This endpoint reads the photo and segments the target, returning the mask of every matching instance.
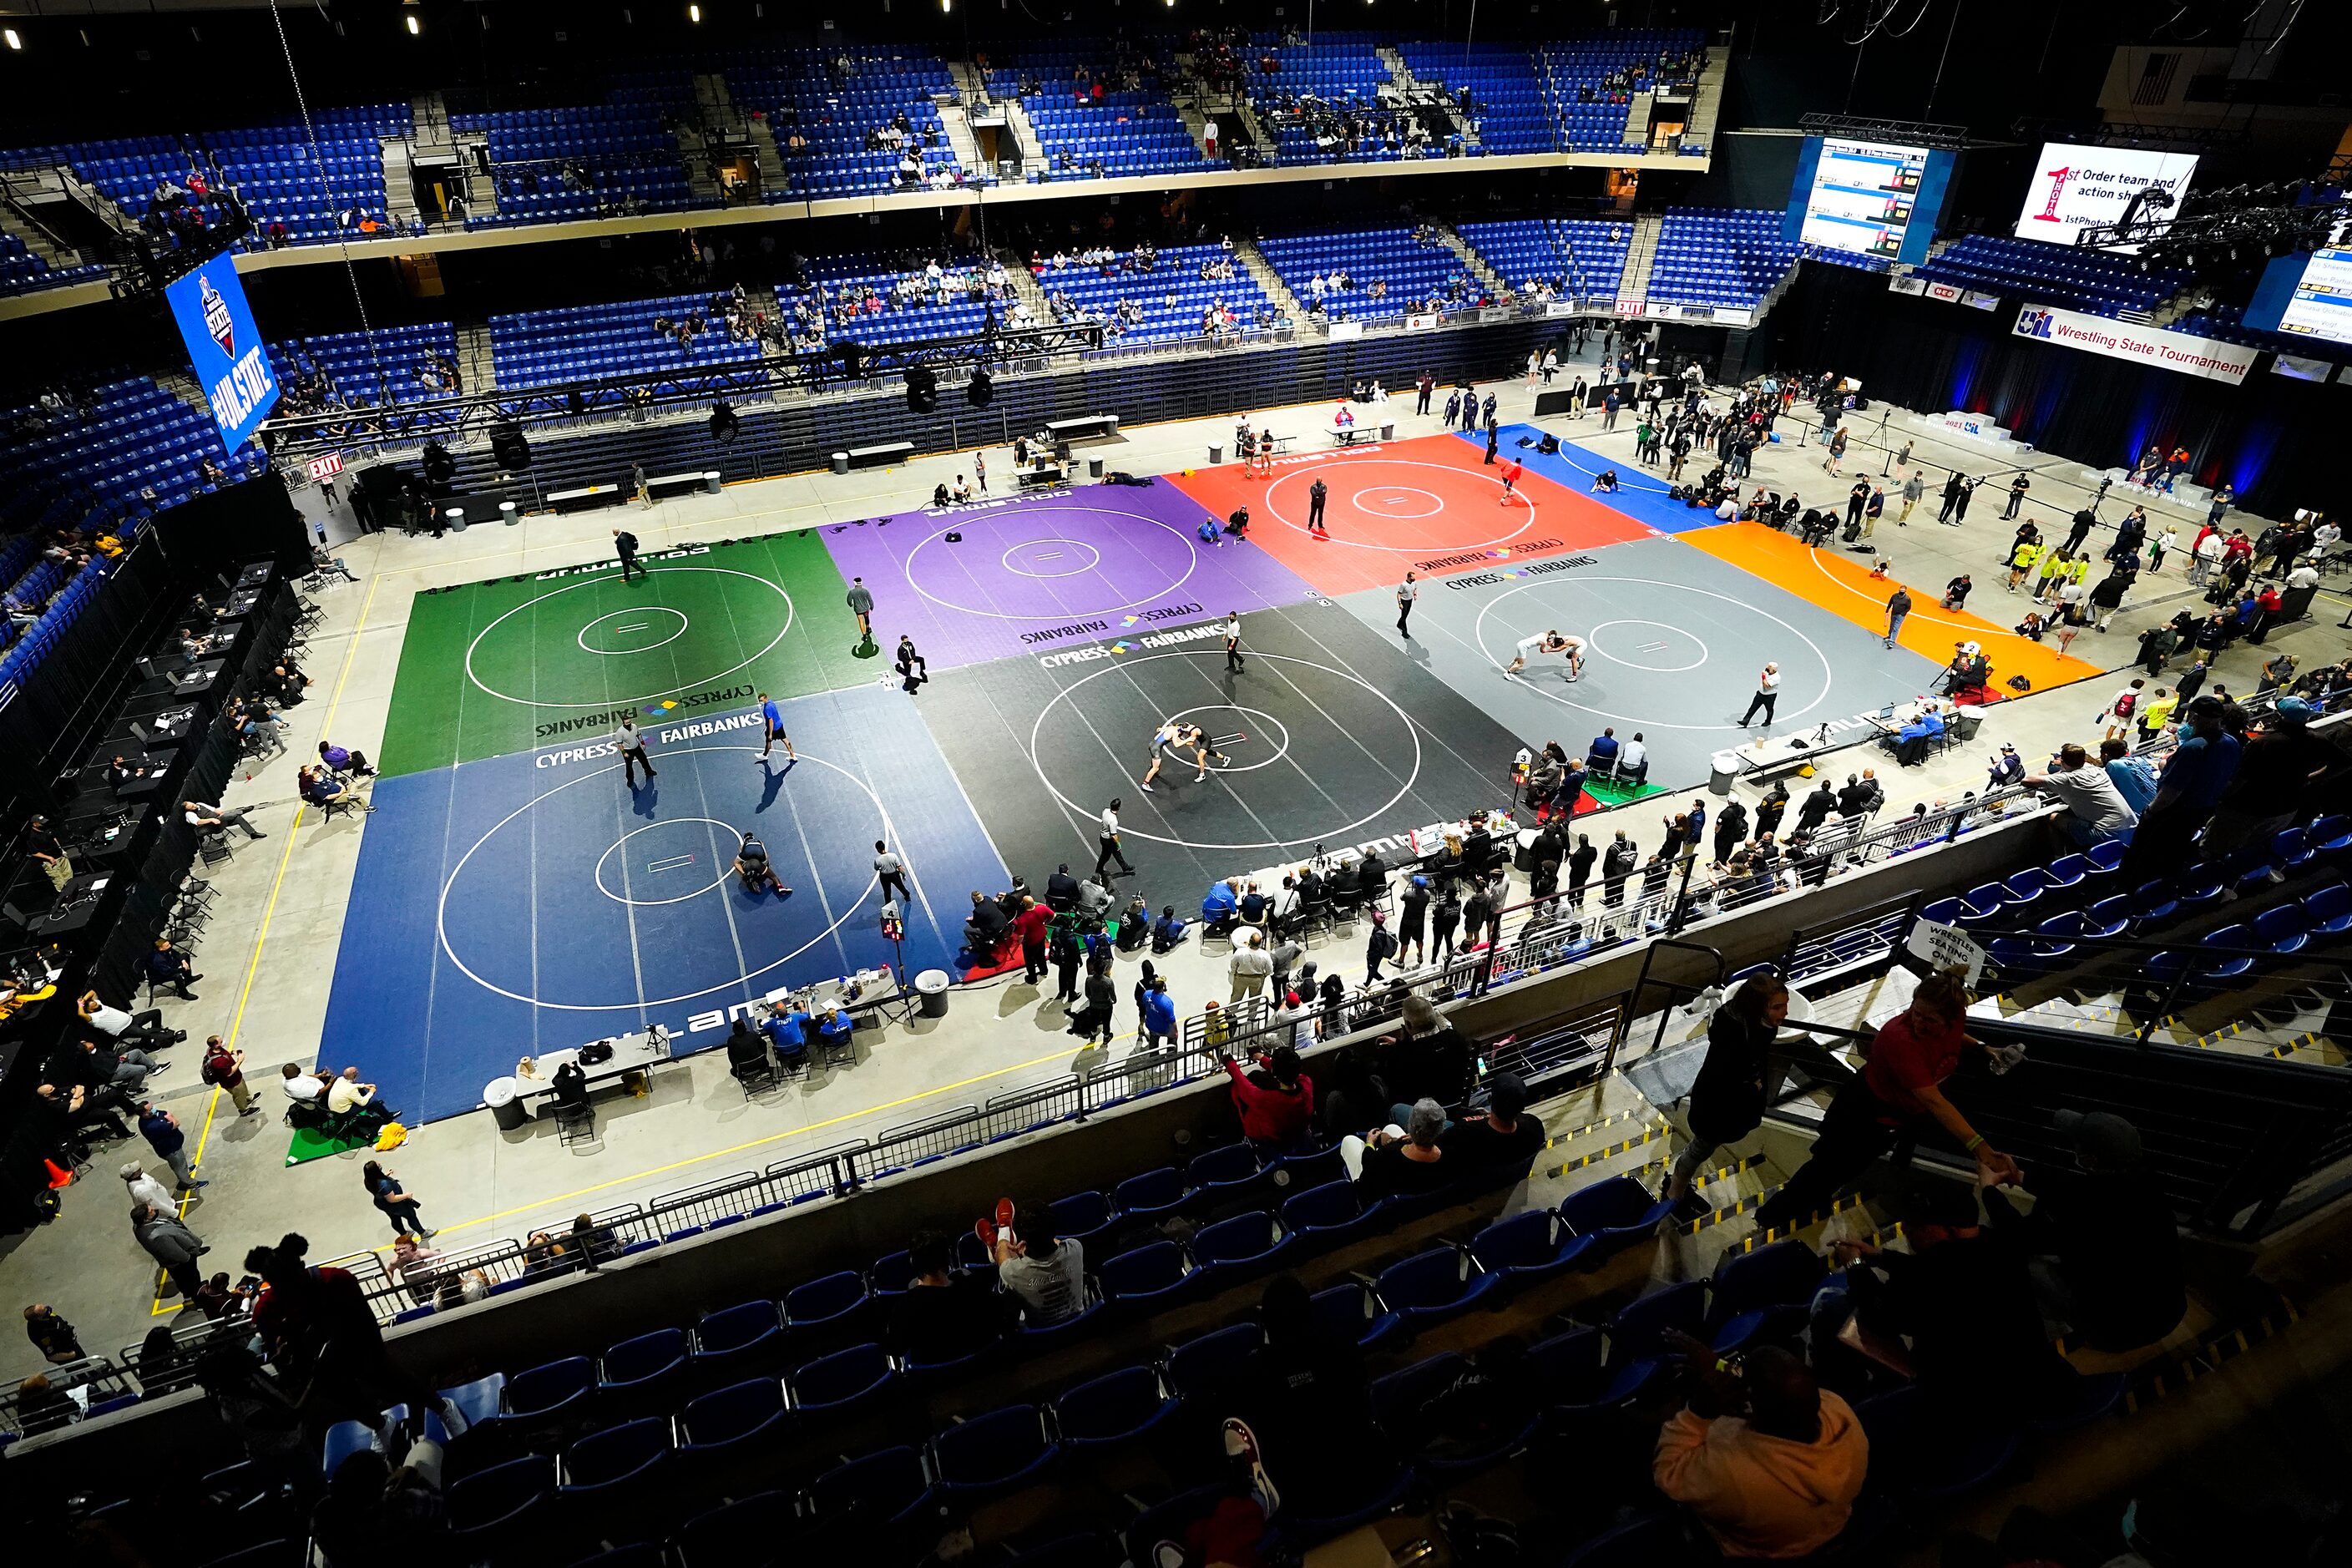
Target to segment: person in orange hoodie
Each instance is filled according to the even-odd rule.
[[[1668,1334],[1669,1347],[1685,1359],[1688,1403],[1661,1428],[1653,1475],[1659,1490],[1691,1511],[1726,1558],[1770,1560],[1804,1557],[1823,1548],[1844,1530],[1864,1484],[1868,1464],[1868,1441],[1857,1416],[1843,1397],[1820,1388],[1805,1364],[1786,1350],[1768,1345],[1747,1352],[1736,1372],[1706,1345],[1687,1335]]]

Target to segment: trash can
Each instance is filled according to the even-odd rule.
[[[1393,421],[1384,421],[1380,426],[1380,439],[1383,442],[1393,442],[1396,438],[1396,426]]]
[[[1731,794],[1732,785],[1739,772],[1739,764],[1736,754],[1731,752],[1716,752],[1711,759],[1710,794],[1727,797]]]
[[[1104,459],[1100,458],[1088,458],[1088,478],[1098,480],[1104,476]]]
[[[917,975],[914,985],[919,996],[920,1015],[926,1017],[940,1017],[947,1014],[950,979],[945,971],[934,968],[923,971]]]
[[[722,486],[722,473],[718,470],[709,470],[701,475],[702,485],[706,493],[714,494],[721,493]]]
[[[503,522],[510,527],[519,521],[519,510],[515,502],[509,501],[501,501],[499,508]]]
[[[1975,708],[1963,708],[1954,713],[1952,722],[1957,740],[1963,744],[1973,742],[1983,721],[1982,710]]]
[[[1516,837],[1513,858],[1514,868],[1523,872],[1531,872],[1535,869],[1534,848],[1541,835],[1536,829],[1521,829]]]
[[[830,460],[831,471],[837,475],[846,475],[850,470],[848,452],[845,451],[836,451],[831,454]]]
[[[1223,447],[1219,443],[1211,443],[1208,447],[1208,463],[1212,466],[1221,465],[1223,458]]]
[[[523,1130],[531,1121],[530,1110],[520,1097],[517,1080],[511,1076],[502,1076],[488,1081],[483,1091],[483,1102],[490,1110],[499,1127],[503,1131]]]
[[[446,509],[444,514],[445,520],[451,530],[457,531],[464,531],[467,526],[464,508],[453,508]]]

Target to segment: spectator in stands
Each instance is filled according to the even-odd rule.
[[[1495,1073],[1486,1086],[1483,1110],[1474,1099],[1472,1110],[1463,1120],[1449,1126],[1441,1137],[1441,1148],[1457,1171],[1489,1171],[1516,1179],[1526,1174],[1532,1158],[1546,1146],[1544,1122],[1526,1110],[1529,1092],[1523,1079],[1512,1072]]]
[[[1968,991],[1958,972],[1937,971],[1917,983],[1909,1007],[1882,1025],[1870,1045],[1865,1069],[1841,1088],[1827,1112],[1808,1162],[1757,1213],[1759,1229],[1779,1229],[1813,1215],[1907,1131],[1915,1135],[1939,1128],[1993,1180],[2015,1180],[2017,1164],[1979,1135],[1939,1088],[1971,1049],[1997,1056],[1967,1034]],[[1996,1058],[1996,1070],[2006,1070],[2010,1058]]]
[[[441,1445],[421,1437],[405,1445],[396,1468],[380,1448],[362,1446],[339,1464],[310,1519],[310,1531],[331,1568],[400,1568],[445,1556],[447,1524],[442,1496],[443,1451]]]
[[[2190,702],[2183,711],[2179,742],[2161,765],[2158,795],[2142,816],[2121,866],[2122,881],[2126,887],[2173,868],[2184,858],[2198,831],[2208,822],[2238,769],[2242,748],[2240,740],[2223,727],[2224,704],[2212,696],[2203,696]]]
[[[1401,1006],[1401,1034],[1382,1037],[1377,1047],[1383,1075],[1389,1083],[1394,1103],[1400,1106],[1425,1097],[1448,1106],[1461,1103],[1468,1093],[1475,1068],[1475,1051],[1468,1041],[1423,996],[1408,995]],[[1402,1112],[1391,1120],[1403,1121]]]
[[[1313,1508],[1316,1500],[1341,1489],[1381,1440],[1370,1421],[1363,1356],[1352,1334],[1328,1327],[1315,1312],[1307,1286],[1287,1273],[1267,1282],[1257,1314],[1265,1340],[1250,1352],[1227,1393],[1228,1407],[1236,1411],[1260,1448],[1261,1461],[1295,1508]]]
[[[1776,974],[1751,976],[1717,1007],[1709,1021],[1706,1053],[1688,1096],[1689,1142],[1673,1164],[1660,1196],[1683,1207],[1704,1211],[1705,1202],[1693,1204],[1695,1177],[1707,1158],[1724,1145],[1748,1136],[1759,1126],[1787,1069],[1787,1060],[1774,1052],[1780,1026],[1788,1015],[1790,991]]]
[[[2048,1342],[2028,1270],[2024,1243],[2013,1231],[1988,1229],[1980,1222],[1976,1187],[1937,1177],[1920,1177],[1902,1205],[1908,1253],[1886,1251],[1864,1240],[1836,1242],[1832,1258],[1846,1268],[1847,1289],[1865,1335],[1909,1342],[1908,1358],[1931,1413],[1925,1419],[1959,1434],[2011,1428],[2041,1407],[2072,1372]]]
[[[77,1000],[77,1013],[88,1026],[114,1043],[111,1052],[126,1068],[112,1075],[110,1081],[138,1083],[163,1068],[132,1046],[152,1046],[159,1048],[185,1039],[186,1032],[166,1027],[160,1009],[148,1008],[134,1014],[102,1002],[95,990],[89,990]],[[94,1044],[85,1037],[85,1048],[96,1049]]]
[[[354,750],[348,750],[323,740],[318,745],[318,753],[323,765],[337,774],[346,773],[361,778],[375,778],[377,771],[369,763],[363,752]]]
[[[2138,819],[2102,765],[2092,764],[2085,747],[2071,742],[2063,745],[2044,772],[2025,773],[2019,782],[2040,795],[2058,800],[2069,809],[2060,829],[2072,845],[2080,847],[2112,839],[2129,840]]]
[[[2296,696],[2279,698],[2271,715],[2245,744],[2238,768],[2221,796],[2201,844],[2208,858],[2265,843],[2271,836],[2291,825],[2307,802],[2317,803],[2320,784],[2341,777],[2349,764],[2342,749],[2307,729],[2318,713],[2312,704]]]
[[[888,1299],[887,1338],[891,1349],[914,1363],[935,1363],[953,1361],[984,1347],[997,1337],[1003,1315],[999,1298],[974,1277],[951,1271],[950,1240],[939,1232],[919,1231],[908,1243],[909,1274],[908,1289]]]
[[[1434,1192],[1454,1179],[1455,1169],[1445,1158],[1440,1139],[1448,1122],[1444,1106],[1425,1097],[1412,1104],[1402,1126],[1394,1124],[1341,1140],[1339,1146],[1343,1162],[1366,1205],[1391,1196],[1416,1197]]]
[[[1257,1058],[1255,1070],[1245,1071],[1229,1054],[1220,1060],[1231,1081],[1230,1091],[1245,1139],[1279,1151],[1296,1147],[1311,1129],[1315,1100],[1314,1081],[1301,1070],[1299,1056],[1294,1047],[1283,1044]]]
[[[979,1221],[978,1233],[998,1265],[999,1282],[1020,1304],[1024,1322],[1033,1328],[1049,1325],[1077,1316],[1087,1305],[1082,1243],[1052,1235],[1050,1211],[1041,1205],[1016,1209],[1010,1200],[1000,1203],[996,1221]],[[1030,1215],[1031,1237],[1019,1237],[1013,1227],[1017,1214]]]
[[[1687,1403],[1661,1428],[1652,1468],[1659,1490],[1692,1512],[1723,1557],[1733,1560],[1801,1558],[1823,1550],[1844,1530],[1865,1479],[1870,1447],[1858,1416],[1841,1395],[1822,1389],[1802,1362],[1781,1347],[1768,1345],[1745,1352],[1733,1367],[1688,1334],[1672,1332],[1666,1340],[1682,1363]]]
[[[2161,1340],[2180,1321],[2187,1306],[2178,1230],[2169,1204],[2140,1172],[2141,1139],[2134,1124],[2110,1112],[2061,1110],[2053,1121],[2074,1146],[2075,1169],[2027,1167],[2019,1185],[2035,1198],[2031,1212],[2021,1211],[1999,1187],[1985,1190],[1986,1215],[1995,1230],[2013,1233],[2030,1256],[2029,1273],[2045,1320],[2059,1331],[2080,1336],[2095,1348],[2120,1352]]]

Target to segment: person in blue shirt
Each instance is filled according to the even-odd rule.
[[[804,1056],[807,1048],[806,1029],[813,1020],[807,1013],[780,1003],[773,1005],[770,1017],[761,1023],[761,1029],[770,1037],[774,1053],[780,1061],[788,1062]]]
[[[1223,530],[1219,521],[1212,515],[1203,519],[1197,531],[1198,536],[1203,543],[1221,544]]]
[[[786,731],[778,704],[766,693],[762,691],[758,698],[766,739],[759,759],[764,763],[775,742],[782,742],[788,763],[796,761],[796,753]]]
[[[1141,1000],[1141,1030],[1146,1041],[1156,1049],[1172,1048],[1177,1024],[1175,1005],[1168,994],[1164,978],[1154,977]]]
[[[1235,889],[1230,881],[1213,882],[1201,905],[1201,917],[1203,921],[1213,925],[1234,919],[1238,912],[1238,899]]]
[[[854,1026],[852,1018],[836,1005],[828,1004],[821,1011],[815,1021],[820,1042],[831,1053],[852,1049],[851,1040]]]
[[[1174,905],[1166,905],[1150,930],[1150,945],[1154,953],[1164,953],[1181,942],[1187,935],[1187,922],[1177,916]]]
[[[2103,742],[2100,752],[2104,769],[2135,815],[2144,816],[2158,793],[2158,782],[2154,766],[2147,759],[2133,755],[2126,742],[2119,738]]]
[[[1587,766],[1601,770],[1605,773],[1611,772],[1620,751],[1620,743],[1614,737],[1613,727],[1609,727],[1588,743]]]

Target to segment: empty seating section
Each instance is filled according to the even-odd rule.
[[[1563,128],[1554,113],[1534,55],[1523,46],[1482,44],[1469,47],[1442,43],[1407,43],[1398,49],[1416,81],[1437,84],[1456,94],[1466,89],[1473,98],[1470,117],[1477,126],[1478,151],[1489,155],[1535,154],[1573,150],[1564,145]]]
[[[413,126],[412,110],[404,103],[317,111],[311,119],[318,139],[314,155],[308,133],[299,122],[250,130],[205,133],[203,140],[219,172],[247,203],[257,230],[282,224],[291,243],[323,243],[341,235],[343,216],[383,217],[387,207],[381,142],[383,137],[405,135]],[[266,231],[247,240],[248,248],[267,248]]]
[[[730,98],[740,110],[765,112],[786,170],[786,190],[767,192],[771,201],[821,199],[886,191],[909,184],[898,174],[902,157],[911,152],[929,181],[940,174],[959,183],[965,177],[947,140],[934,100],[956,94],[947,62],[934,55],[897,52],[882,46],[828,48],[791,48],[762,51],[750,58],[730,60],[726,71]],[[872,139],[904,116],[904,149],[875,145]]]
[[[1119,54],[1109,44],[1089,43],[1047,48],[991,48],[988,91],[999,100],[1017,97],[1048,162],[1043,179],[1112,178],[1211,171],[1224,165],[1210,163],[1162,87],[1147,78],[1132,88],[1080,79],[1080,70],[1114,72]]]
[[[2242,306],[2216,301],[2212,306],[2183,315],[2171,323],[2174,330],[2272,352],[2341,363],[2352,360],[2352,350],[2324,338],[2259,330],[2244,326]]]
[[[908,342],[980,333],[985,327],[988,311],[987,300],[943,287],[937,295],[899,293],[900,279],[923,277],[923,266],[898,267],[876,255],[855,255],[812,259],[808,268],[815,286],[805,289],[781,284],[776,291],[783,322],[797,333],[805,329],[797,310],[803,303],[818,311],[816,326],[824,342],[848,337],[867,343]],[[881,308],[862,311],[856,324],[844,324],[839,310],[869,295]],[[943,268],[942,283],[985,275],[965,266]],[[1004,306],[996,307],[1000,325],[1007,319]]]
[[[69,284],[105,275],[105,268],[96,266],[52,268],[46,259],[32,252],[22,239],[12,233],[0,232],[0,294],[16,294]]]
[[[2190,281],[2189,275],[2175,271],[2140,272],[2131,259],[2037,241],[2000,236],[1966,236],[1916,268],[1914,276],[1985,291],[2005,293],[2027,301],[2112,316],[2126,311],[2148,312]]]
[[[1260,239],[1258,248],[1304,306],[1320,297],[1333,319],[1376,319],[1419,310],[1434,298],[1445,309],[1465,309],[1486,302],[1484,286],[1469,275],[1460,257],[1444,244],[1416,241],[1411,227],[1397,227]],[[1328,279],[1335,270],[1345,270],[1350,286],[1343,290],[1331,289]],[[1318,274],[1326,278],[1326,290],[1318,296],[1312,285]],[[1383,295],[1375,299],[1370,286],[1377,281],[1387,285]]]
[[[499,386],[524,387],[569,379],[583,379],[758,360],[762,353],[757,341],[731,341],[728,335],[718,301],[709,294],[690,294],[610,304],[494,315],[489,323],[493,361]],[[682,347],[674,335],[656,330],[658,320],[677,323],[700,310],[712,325]]]
[[[1662,225],[1648,285],[1648,298],[1654,301],[1751,308],[1794,266],[1799,247],[1780,237],[1783,213],[1770,209],[1669,208]]]
[[[282,384],[291,388],[296,375],[306,373],[323,380],[333,398],[348,407],[419,401],[443,395],[427,384],[421,373],[434,357],[455,361],[457,348],[455,328],[446,322],[318,335],[271,342],[268,346]]]
[[[1042,268],[1036,275],[1062,321],[1096,317],[1107,321],[1106,342],[1131,346],[1203,336],[1204,314],[1220,304],[1232,313],[1235,331],[1248,331],[1270,325],[1277,310],[1252,274],[1236,260],[1232,279],[1202,279],[1201,266],[1224,258],[1227,254],[1217,244],[1171,247],[1160,251],[1152,272],[1125,270],[1126,256],[1119,257],[1120,270],[1108,276],[1095,267]],[[1118,310],[1122,302],[1129,308],[1123,319]]]
[[[486,133],[497,196],[495,212],[468,212],[468,229],[607,216],[620,212],[678,210],[694,204],[679,148],[660,110],[642,101],[452,116],[452,128],[461,133]]]
[[[1618,292],[1632,237],[1632,222],[1587,219],[1527,219],[1459,225],[1457,232],[1513,289],[1527,294],[1531,284],[1547,284],[1558,296],[1601,300],[1613,299]]]
[[[1629,142],[1639,144],[1646,141],[1647,127],[1627,124],[1632,90],[1647,90],[1655,82],[1662,60],[1678,60],[1697,53],[1704,40],[1700,32],[1692,29],[1631,29],[1549,44],[1539,52],[1539,60],[1560,130],[1563,152],[1612,152]],[[1687,73],[1674,69],[1669,77],[1686,77]]]
[[[0,514],[10,522],[45,528],[80,526],[88,518],[116,525],[144,517],[207,488],[199,464],[209,456],[231,480],[265,470],[268,460],[255,445],[224,457],[211,419],[145,377],[105,384],[95,390],[87,420],[72,412],[47,419],[43,426],[11,441],[0,464]],[[20,406],[0,411],[0,426],[16,426],[37,416],[35,410]]]

